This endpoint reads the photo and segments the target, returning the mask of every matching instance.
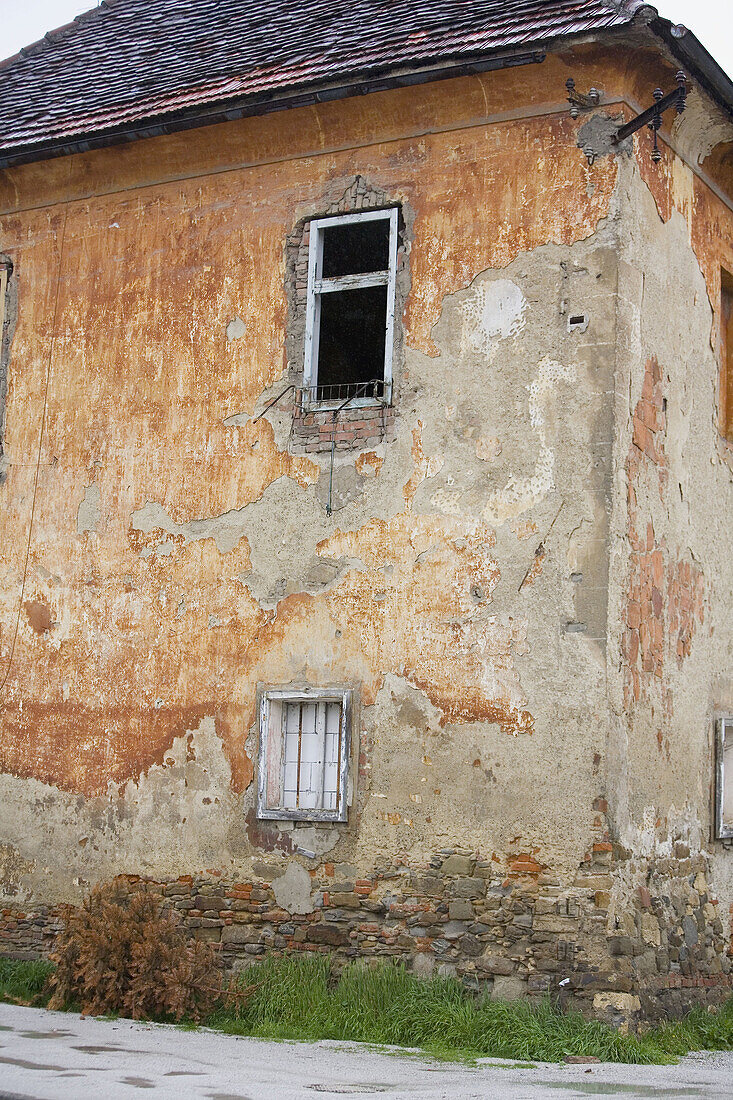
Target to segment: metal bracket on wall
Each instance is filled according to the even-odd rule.
[[[594,87],[590,88],[587,94],[580,93],[576,90],[574,78],[569,78],[566,82],[566,88],[568,92],[567,100],[570,105],[570,116],[574,119],[578,119],[580,113],[590,111],[596,108],[600,105],[603,93]]]
[[[655,103],[650,107],[628,123],[620,127],[613,138],[613,142],[616,146],[646,125],[653,132],[653,146],[651,157],[654,162],[659,162],[663,157],[658,147],[657,134],[661,126],[662,114],[673,106],[677,115],[683,114],[686,106],[687,88],[687,75],[680,69],[676,74],[677,88],[665,95],[660,88],[656,88],[653,93]]]
[[[680,69],[676,74],[677,87],[665,95],[659,87],[653,91],[654,104],[629,122],[619,127],[611,137],[611,145],[617,146],[646,125],[653,132],[654,140],[651,157],[654,162],[659,162],[663,158],[658,145],[657,134],[661,126],[662,116],[668,109],[674,108],[679,116],[685,109],[687,92],[687,75]],[[579,93],[576,89],[574,80],[570,77],[566,82],[567,100],[570,105],[570,117],[577,120],[581,112],[589,112],[601,105],[602,95],[598,89],[592,87],[587,94]],[[584,150],[591,166],[596,158],[596,152],[589,148]]]

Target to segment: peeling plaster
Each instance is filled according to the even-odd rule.
[[[537,378],[530,384],[529,399],[529,425],[539,438],[539,450],[533,475],[529,477],[511,478],[502,490],[492,493],[484,511],[484,518],[488,523],[501,524],[522,514],[542,501],[554,487],[555,453],[549,442],[549,400],[555,395],[559,382],[573,382],[575,375],[574,368],[545,357],[539,364]]]
[[[209,716],[171,741],[160,764],[153,765],[138,779],[117,787],[111,784],[106,794],[88,800],[34,779],[23,780],[0,774],[0,798],[4,807],[4,841],[12,870],[9,879],[12,896],[21,901],[31,897],[40,889],[49,903],[68,899],[73,879],[84,885],[135,869],[140,874],[164,872],[172,877],[213,866],[232,868],[249,848],[245,840],[240,797],[233,793],[231,772],[214,719]],[[232,814],[240,814],[241,828],[232,832]],[[28,814],[34,814],[35,829],[27,829]]]
[[[675,118],[672,129],[672,135],[680,149],[694,164],[701,164],[717,145],[733,141],[733,122],[717,104],[701,94],[698,88],[693,85],[688,91],[684,113]]]
[[[85,532],[95,533],[101,518],[101,510],[100,506],[101,496],[98,484],[93,484],[85,488],[84,497],[78,508],[76,525],[77,533],[81,535]]]
[[[311,895],[311,879],[309,874],[299,863],[291,862],[284,874],[276,878],[273,884],[273,892],[279,906],[288,912],[300,915],[313,912],[315,907]]]
[[[244,321],[238,315],[226,325],[226,336],[228,341],[231,342],[241,339],[246,333],[246,326]]]
[[[219,516],[191,521],[183,524],[177,524],[168,515],[161,504],[149,501],[142,507],[131,514],[131,529],[148,534],[160,530],[172,537],[167,540],[162,540],[155,546],[144,546],[140,552],[142,557],[149,557],[152,553],[159,557],[171,554],[175,548],[177,540],[182,539],[183,545],[212,537],[221,555],[233,551],[240,541],[246,538],[246,527],[245,508],[234,509]]]
[[[526,323],[525,317],[527,302],[520,288],[508,279],[484,280],[475,283],[468,296],[463,299],[461,306],[464,316],[463,338],[474,350],[487,356],[497,349],[499,341],[509,339],[517,334]]]

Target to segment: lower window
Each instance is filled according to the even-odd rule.
[[[342,690],[315,689],[296,692],[285,689],[269,689],[262,692],[260,703],[260,742],[258,800],[258,815],[265,818],[346,821],[350,728],[351,692]]]
[[[718,718],[716,722],[716,792],[715,837],[721,839],[733,838],[733,716],[727,715]]]

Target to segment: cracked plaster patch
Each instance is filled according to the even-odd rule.
[[[475,351],[488,355],[495,349],[499,341],[514,337],[524,326],[527,302],[520,288],[510,280],[500,279],[481,282],[472,287],[469,294],[461,303],[463,318],[463,341]]]
[[[574,368],[566,366],[545,356],[539,364],[538,373],[529,388],[529,413],[530,427],[538,434],[540,446],[533,475],[526,477],[510,478],[504,488],[492,493],[484,511],[484,518],[488,523],[500,524],[520,515],[544,499],[554,486],[555,453],[548,443],[547,432],[547,401],[560,382],[571,382],[575,376]]]
[[[95,533],[101,518],[100,502],[101,498],[99,485],[93,484],[85,487],[83,499],[79,505],[77,513],[77,533],[81,535],[86,532]]]
[[[176,536],[182,537],[183,545],[208,538],[213,538],[219,552],[223,554],[233,551],[242,539],[246,539],[245,528],[244,508],[234,509],[215,517],[194,520],[183,524],[177,524],[170,517],[161,504],[148,501],[143,507],[132,513],[131,522],[132,528],[145,534],[160,530],[169,535],[170,539],[162,540],[155,546],[146,546],[140,551],[143,557],[171,555],[176,545]]]

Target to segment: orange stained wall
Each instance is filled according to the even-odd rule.
[[[580,57],[549,58],[545,65],[380,94],[195,131],[0,172],[0,251],[13,257],[20,305],[10,363],[5,446],[8,478],[0,489],[0,667],[3,770],[90,795],[140,775],[203,715],[214,714],[238,791],[251,781],[252,765],[245,741],[253,724],[257,681],[286,682],[305,670],[315,681],[353,678],[363,684],[363,703],[372,703],[386,672],[393,671],[421,688],[448,721],[493,720],[511,733],[531,730],[531,715],[510,682],[489,693],[456,636],[440,625],[460,617],[468,579],[490,592],[495,581],[491,529],[412,516],[408,490],[402,510],[373,517],[356,531],[333,530],[316,552],[359,553],[365,563],[326,595],[291,592],[275,608],[259,604],[247,585],[251,549],[245,536],[223,553],[212,538],[173,534],[170,554],[141,556],[156,543],[131,526],[131,515],[151,501],[160,503],[176,526],[250,506],[280,477],[305,490],[321,473],[311,457],[287,454],[266,418],[234,432],[223,420],[247,412],[283,377],[286,312],[284,242],[300,216],[338,198],[357,173],[414,212],[410,290],[403,322],[406,348],[436,356],[431,334],[445,296],[467,286],[476,275],[547,243],[569,244],[590,237],[609,213],[618,170],[612,157],[588,166],[575,144],[577,124],[543,105],[561,105],[565,78],[630,87],[638,77],[628,56],[623,70],[597,50]],[[95,531],[77,529],[78,509],[91,485],[99,489],[100,515]],[[408,565],[407,549],[438,544],[437,557],[421,572]],[[429,473],[417,425],[412,425],[415,485]],[[717,246],[713,229],[694,238],[707,275]],[[395,566],[391,597],[374,610],[385,562]],[[246,338],[227,342],[226,324],[237,315],[245,322]],[[510,636],[496,641],[500,654],[517,641]],[[306,664],[294,660],[317,639]],[[699,204],[718,211],[711,197],[700,193]]]

